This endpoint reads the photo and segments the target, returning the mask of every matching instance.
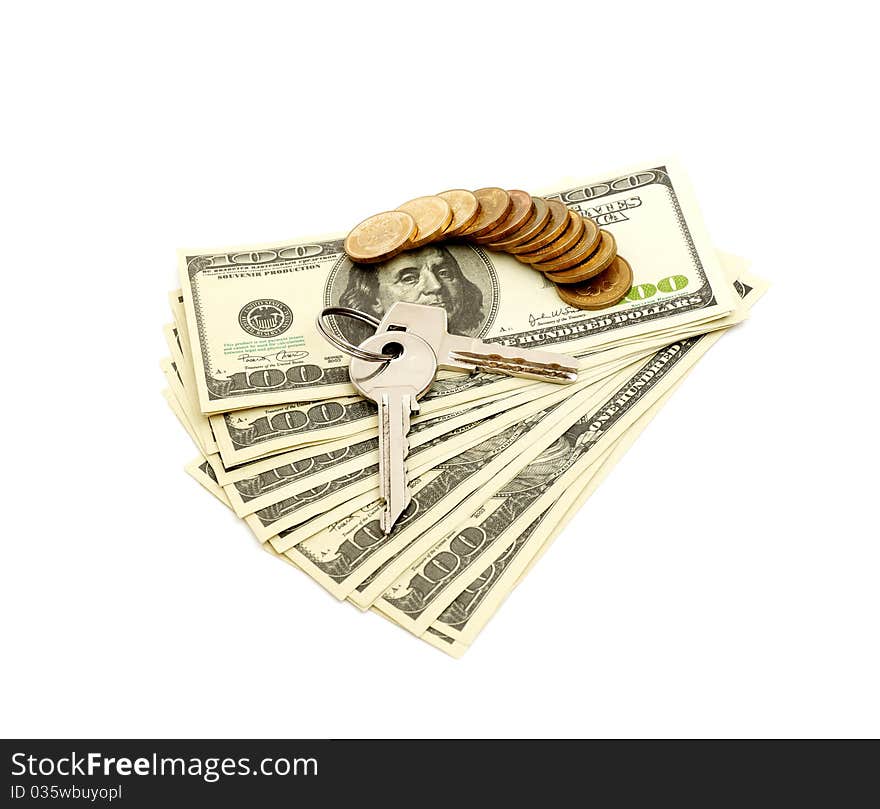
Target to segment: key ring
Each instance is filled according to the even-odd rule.
[[[386,362],[396,359],[396,355],[385,354],[362,349],[335,335],[324,322],[324,318],[328,316],[346,316],[372,326],[378,328],[380,321],[371,315],[349,307],[338,307],[332,306],[322,310],[316,319],[316,326],[326,340],[345,353],[363,360],[371,362]]]

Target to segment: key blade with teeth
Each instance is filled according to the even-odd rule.
[[[414,404],[417,412],[418,407],[408,390],[403,391],[393,389],[381,391],[378,403],[379,411],[379,462],[380,496],[385,500],[385,506],[380,519],[380,524],[384,534],[390,534],[394,525],[411,501],[405,460],[409,453],[409,445],[407,437],[410,426],[410,416]]]
[[[400,331],[415,333],[431,346],[436,356],[438,368],[470,372],[477,370],[567,384],[577,381],[578,360],[570,356],[548,351],[530,350],[482,341],[478,339],[449,333],[447,327],[447,314],[444,308],[396,301],[389,309],[378,328],[378,332],[394,333]]]
[[[471,368],[475,370],[561,383],[569,383],[577,381],[577,367],[561,363],[555,360],[551,362],[545,360],[536,362],[523,356],[524,352],[520,350],[509,350],[506,356],[499,352],[498,348],[508,348],[489,343],[481,343],[481,353],[465,350],[452,350],[448,356],[464,370]],[[543,354],[551,354],[551,352],[539,352]],[[449,368],[448,364],[439,367]]]

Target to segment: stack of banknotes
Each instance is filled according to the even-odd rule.
[[[588,182],[571,182],[544,194],[611,232],[633,267],[634,285],[622,302],[602,311],[582,311],[561,303],[552,283],[511,257],[471,243],[448,242],[402,253],[382,264],[353,265],[336,236],[213,250],[182,250],[179,254],[180,288],[168,295],[173,321],[164,328],[170,356],[163,361],[166,401],[201,453],[185,470],[245,522],[265,549],[300,570],[339,599],[378,613],[450,655],[460,656],[702,356],[731,327],[743,321],[766,285],[747,272],[745,260],[717,252],[708,241],[695,199],[683,171],[672,163],[659,163]],[[377,406],[357,395],[347,378],[347,358],[323,339],[314,323],[324,306],[349,306],[379,318],[396,299],[445,307],[450,331],[516,346],[558,351],[580,358],[579,381],[567,386],[489,374],[465,375],[441,372],[412,420],[408,465],[412,502],[388,536],[379,528]],[[357,345],[371,333],[368,325],[339,318],[338,335]]]

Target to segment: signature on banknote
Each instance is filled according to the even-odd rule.
[[[255,355],[247,354],[239,356],[238,360],[248,365],[265,363],[284,364],[291,364],[299,361],[308,356],[309,351],[289,351],[283,350],[278,352],[272,358],[261,355]]]
[[[529,325],[533,327],[537,326],[554,325],[560,322],[560,319],[576,319],[583,314],[569,306],[565,306],[548,312],[542,312],[538,314],[529,313]]]

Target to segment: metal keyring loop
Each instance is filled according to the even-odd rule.
[[[349,307],[327,307],[320,312],[316,319],[316,326],[326,340],[345,353],[363,360],[373,362],[387,362],[396,358],[396,355],[389,355],[362,349],[339,337],[330,330],[324,321],[326,316],[346,316],[378,328],[380,321],[371,315]]]

